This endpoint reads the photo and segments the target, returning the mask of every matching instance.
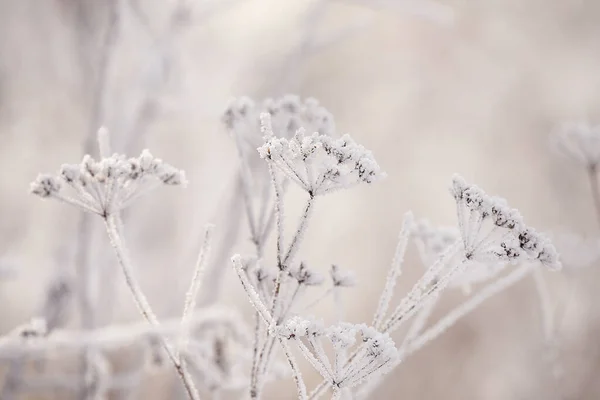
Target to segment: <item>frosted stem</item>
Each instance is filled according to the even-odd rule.
[[[402,228],[399,237],[393,260],[386,279],[385,287],[380,297],[378,306],[372,324],[375,329],[379,329],[387,312],[394,290],[398,278],[401,274],[401,269],[410,233],[414,219],[412,213],[408,212],[404,216]]]
[[[279,338],[279,341],[283,349],[289,364],[291,368],[293,377],[297,387],[298,395],[298,400],[306,400],[307,398],[306,386],[302,377],[300,370],[288,344],[283,338]]]
[[[588,179],[589,179],[592,198],[594,204],[597,220],[600,225],[600,190],[598,182],[597,171],[597,165],[592,165],[587,169],[588,175]]]
[[[406,354],[411,354],[423,347],[424,345],[438,337],[459,320],[474,310],[485,301],[491,297],[503,291],[509,287],[523,279],[534,267],[530,264],[526,264],[516,269],[507,275],[498,279],[494,282],[481,289],[478,293],[450,312],[411,343],[406,350]]]
[[[196,301],[199,290],[202,284],[202,280],[207,262],[214,225],[208,224],[205,228],[205,233],[203,241],[195,267],[190,287],[186,294],[184,308],[182,316],[182,322],[183,334],[179,349],[180,353],[186,350],[187,343],[189,340],[189,325],[192,314],[196,307]]]
[[[299,248],[301,242],[304,236],[314,203],[314,196],[310,195],[309,200],[308,200],[303,214],[301,217],[299,225],[294,236],[287,252],[283,260],[284,266],[288,267],[289,263],[291,263]]]
[[[110,215],[104,220],[109,238],[123,272],[127,285],[142,316],[153,326],[157,327],[160,325],[158,320],[153,312],[147,299],[133,274],[133,269],[128,252],[121,239],[118,229],[118,216],[114,215]],[[176,355],[164,334],[159,334],[161,343],[176,369],[187,392],[188,396],[191,400],[199,400],[200,398],[191,377]]]

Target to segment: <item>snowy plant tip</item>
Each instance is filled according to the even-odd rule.
[[[488,195],[481,189],[475,185],[467,183],[460,175],[454,175],[452,182],[451,192],[457,203],[457,209],[460,235],[464,246],[465,257],[471,260],[488,262],[493,261],[502,261],[514,263],[521,261],[538,261],[550,269],[559,270],[562,266],[555,248],[546,237],[539,233],[533,228],[526,226],[518,210],[510,208],[505,199]],[[491,222],[491,229],[486,231],[483,227],[487,220]]]
[[[264,137],[264,144],[257,149],[261,157],[275,166],[290,179],[309,193],[314,196],[344,188],[348,188],[360,183],[372,183],[385,177],[385,173],[381,169],[370,151],[358,144],[347,134],[337,139],[316,132],[308,134],[304,129],[299,129],[291,139],[276,136],[277,132],[274,133],[270,115],[265,113],[261,115],[261,127]]]
[[[185,172],[178,169],[153,156],[148,150],[144,150],[139,157],[127,159],[124,155],[115,154],[97,161],[87,154],[79,164],[63,164],[57,176],[40,174],[31,185],[31,192],[43,198],[53,197],[79,207],[87,211],[105,216],[123,209],[130,205],[132,201],[161,184],[172,186],[187,186]],[[66,185],[71,187],[71,195],[65,192]]]

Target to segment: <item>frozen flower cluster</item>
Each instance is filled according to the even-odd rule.
[[[522,261],[532,261],[536,260],[551,269],[560,269],[561,265],[556,250],[547,238],[540,234],[532,228],[525,225],[519,212],[509,207],[505,199],[489,196],[481,189],[475,185],[467,183],[462,177],[455,175],[452,184],[451,192],[457,203],[458,224],[466,260],[484,262],[503,262],[516,263]]]
[[[134,200],[161,184],[168,185],[186,185],[185,173],[178,169],[153,156],[148,150],[144,150],[139,157],[127,159],[124,155],[115,154],[97,161],[87,154],[79,164],[63,164],[57,176],[40,174],[31,185],[31,192],[44,198],[55,198],[77,206],[85,210],[105,217],[129,206]],[[65,191],[66,187],[71,187],[70,194]]]
[[[302,129],[296,132],[292,138],[278,137],[274,136],[271,121],[269,114],[263,114],[262,128],[264,133],[264,144],[258,148],[260,156],[279,169],[287,177],[313,196],[325,194],[336,190],[353,186],[362,182],[371,183],[385,177],[370,151],[357,143],[347,134],[337,139],[315,132],[310,134]]]
[[[566,157],[587,167],[595,168],[600,161],[600,126],[592,126],[586,123],[568,124],[559,134],[554,137],[554,147],[557,152]]]
[[[295,340],[304,356],[323,377],[335,391],[354,387],[369,379],[379,376],[387,372],[397,362],[398,352],[391,337],[363,324],[339,323],[331,326],[325,327],[322,321],[297,317],[291,317],[279,329],[277,334],[289,340]],[[333,363],[325,352],[324,341],[328,341],[334,350]],[[356,346],[356,350],[351,356],[347,357],[347,351]]]

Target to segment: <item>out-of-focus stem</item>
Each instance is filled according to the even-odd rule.
[[[593,200],[596,216],[599,225],[600,227],[600,190],[598,182],[597,169],[597,165],[593,165],[589,166],[587,171],[590,184],[592,198]]]

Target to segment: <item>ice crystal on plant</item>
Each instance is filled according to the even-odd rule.
[[[291,139],[275,136],[269,114],[262,114],[262,126],[264,134],[264,144],[257,149],[262,158],[271,163],[287,177],[313,196],[325,194],[343,188],[348,188],[360,183],[373,183],[385,176],[370,151],[357,143],[347,134],[337,139],[315,132],[311,134],[300,128]]]
[[[304,356],[313,366],[329,383],[335,391],[346,388],[351,388],[365,381],[387,372],[397,359],[398,352],[391,337],[363,324],[340,323],[325,327],[321,321],[299,317],[292,317],[281,326],[277,334],[289,340],[295,340]],[[325,354],[323,341],[328,341],[333,347],[333,361]],[[346,356],[347,351],[353,347],[359,343],[353,356],[349,357]],[[357,335],[361,340],[357,342]]]
[[[452,184],[451,192],[456,200],[459,230],[464,249],[464,255],[466,259],[485,263],[502,261],[513,263],[537,260],[551,269],[560,269],[561,265],[556,250],[547,238],[540,234],[532,228],[525,225],[519,212],[509,207],[505,199],[489,196],[481,189],[475,185],[467,183],[462,177],[455,175]]]
[[[79,207],[87,211],[104,216],[117,212],[129,206],[134,200],[161,184],[168,185],[185,185],[187,181],[183,172],[153,156],[148,150],[144,150],[139,157],[127,159],[124,155],[115,154],[97,161],[87,154],[79,164],[63,164],[57,176],[45,175],[39,175],[31,185],[31,192],[43,198],[53,197]],[[72,196],[64,191],[67,186],[72,189]]]

